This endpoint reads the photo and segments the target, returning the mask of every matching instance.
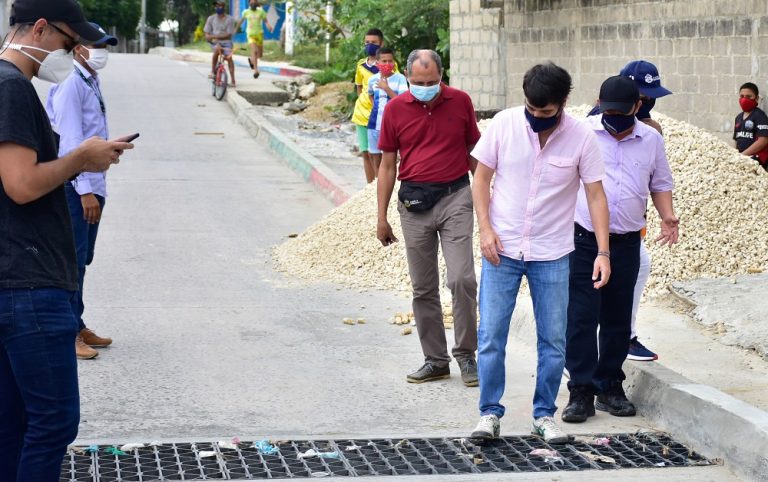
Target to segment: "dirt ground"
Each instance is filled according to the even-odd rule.
[[[300,115],[312,122],[322,122],[334,124],[339,123],[339,121],[344,120],[347,94],[353,91],[355,85],[346,81],[318,86],[316,95],[310,98],[308,102],[309,106]]]

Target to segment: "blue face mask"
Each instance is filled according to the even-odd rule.
[[[225,10],[224,7],[216,7],[215,10],[216,13],[220,15],[224,13]]]
[[[634,126],[635,122],[635,115],[608,114],[602,114],[602,123],[606,130],[615,135],[625,132]]]
[[[440,91],[440,83],[432,86],[426,86],[410,85],[409,89],[412,95],[418,100],[422,102],[428,102],[436,98]]]
[[[646,119],[651,117],[649,112],[654,108],[656,99],[644,99],[641,106],[636,115],[636,118],[640,120]]]
[[[529,123],[533,131],[537,133],[550,129],[557,125],[559,119],[560,111],[554,115],[550,117],[542,118],[538,118],[529,112],[527,108],[524,107],[525,116]]]
[[[376,55],[380,47],[381,46],[374,44],[370,43],[366,43],[368,44],[365,44],[365,52],[368,56],[372,56]]]

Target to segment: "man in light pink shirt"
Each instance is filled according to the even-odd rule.
[[[592,220],[596,230],[600,249],[593,259],[592,270],[593,289],[597,290],[607,283],[611,271],[608,249],[608,209],[601,182],[604,172],[602,157],[593,131],[566,114],[563,109],[573,84],[568,72],[551,63],[535,66],[526,73],[523,82],[526,106],[504,110],[496,116],[472,152],[477,164],[473,187],[473,196],[480,232],[483,263],[480,290],[480,325],[478,331],[478,364],[481,419],[470,438],[477,440],[499,437],[499,420],[504,414],[504,407],[500,402],[505,386],[505,353],[510,323],[522,277],[526,276],[530,287],[537,327],[538,357],[536,386],[533,402],[533,432],[551,443],[565,443],[568,438],[554,422],[555,404],[565,362],[565,338],[568,300],[569,254],[573,249],[573,218],[580,182],[584,183]],[[495,173],[492,196],[490,186]]]
[[[635,115],[642,105],[639,88],[631,78],[616,75],[602,83],[599,99],[600,116],[591,116],[583,123],[595,132],[605,161],[606,175],[604,182],[610,213],[610,242],[613,272],[610,285],[598,292],[590,288],[590,260],[599,249],[595,240],[595,228],[589,217],[588,190],[580,191],[575,214],[575,250],[571,255],[566,360],[570,378],[568,384],[570,398],[561,418],[567,422],[584,422],[598,410],[605,411],[615,416],[633,416],[636,412],[635,406],[626,398],[622,385],[625,376],[621,368],[629,348],[634,291],[640,263],[641,230],[646,226],[645,215],[649,193],[662,220],[661,234],[657,240],[673,245],[678,239],[678,220],[674,213],[672,202],[673,179],[666,156],[663,138],[654,128],[636,120]]]

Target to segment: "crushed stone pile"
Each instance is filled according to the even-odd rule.
[[[675,210],[681,221],[681,238],[679,244],[670,249],[653,243],[659,232],[658,216],[649,199],[647,246],[652,258],[652,272],[646,288],[646,296],[654,297],[667,292],[668,285],[674,281],[708,277],[720,277],[759,272],[768,268],[768,208],[768,174],[754,161],[738,153],[732,146],[709,133],[690,124],[655,113],[654,118],[662,125],[668,156],[676,184],[674,195]],[[273,250],[277,269],[306,280],[329,281],[356,288],[373,288],[410,293],[411,289],[396,203],[396,185],[389,211],[389,220],[400,243],[384,248],[376,238],[376,183],[365,188],[296,238],[287,241]],[[568,110],[576,118],[584,117],[591,107],[579,106]],[[476,263],[481,263],[476,225],[475,243]],[[480,121],[481,131],[488,121]],[[445,270],[441,256],[441,274]]]

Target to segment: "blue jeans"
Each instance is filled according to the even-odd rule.
[[[555,403],[563,373],[565,361],[565,347],[569,290],[569,262],[568,255],[553,261],[526,261],[500,256],[501,262],[498,267],[483,259],[479,298],[480,322],[478,333],[478,371],[480,391],[479,409],[482,415],[494,414],[499,417],[504,416],[505,408],[500,402],[505,389],[505,358],[509,327],[522,277],[526,276],[530,288],[537,329],[537,350],[538,356],[536,386],[533,401],[533,417],[553,416],[557,409]]]
[[[69,181],[65,186],[65,190],[73,229],[79,276],[79,289],[72,300],[72,310],[78,322],[79,331],[86,327],[82,317],[84,312],[83,291],[86,266],[91,264],[95,251],[95,245],[100,223],[90,224],[84,219],[84,212],[82,207],[81,198]],[[95,195],[103,212],[105,197]]]
[[[77,323],[71,311],[71,300],[73,292],[52,288],[48,289],[0,289],[0,480],[11,482],[58,482],[63,460],[67,446],[76,438],[79,422],[79,398],[74,339],[77,333]]]

